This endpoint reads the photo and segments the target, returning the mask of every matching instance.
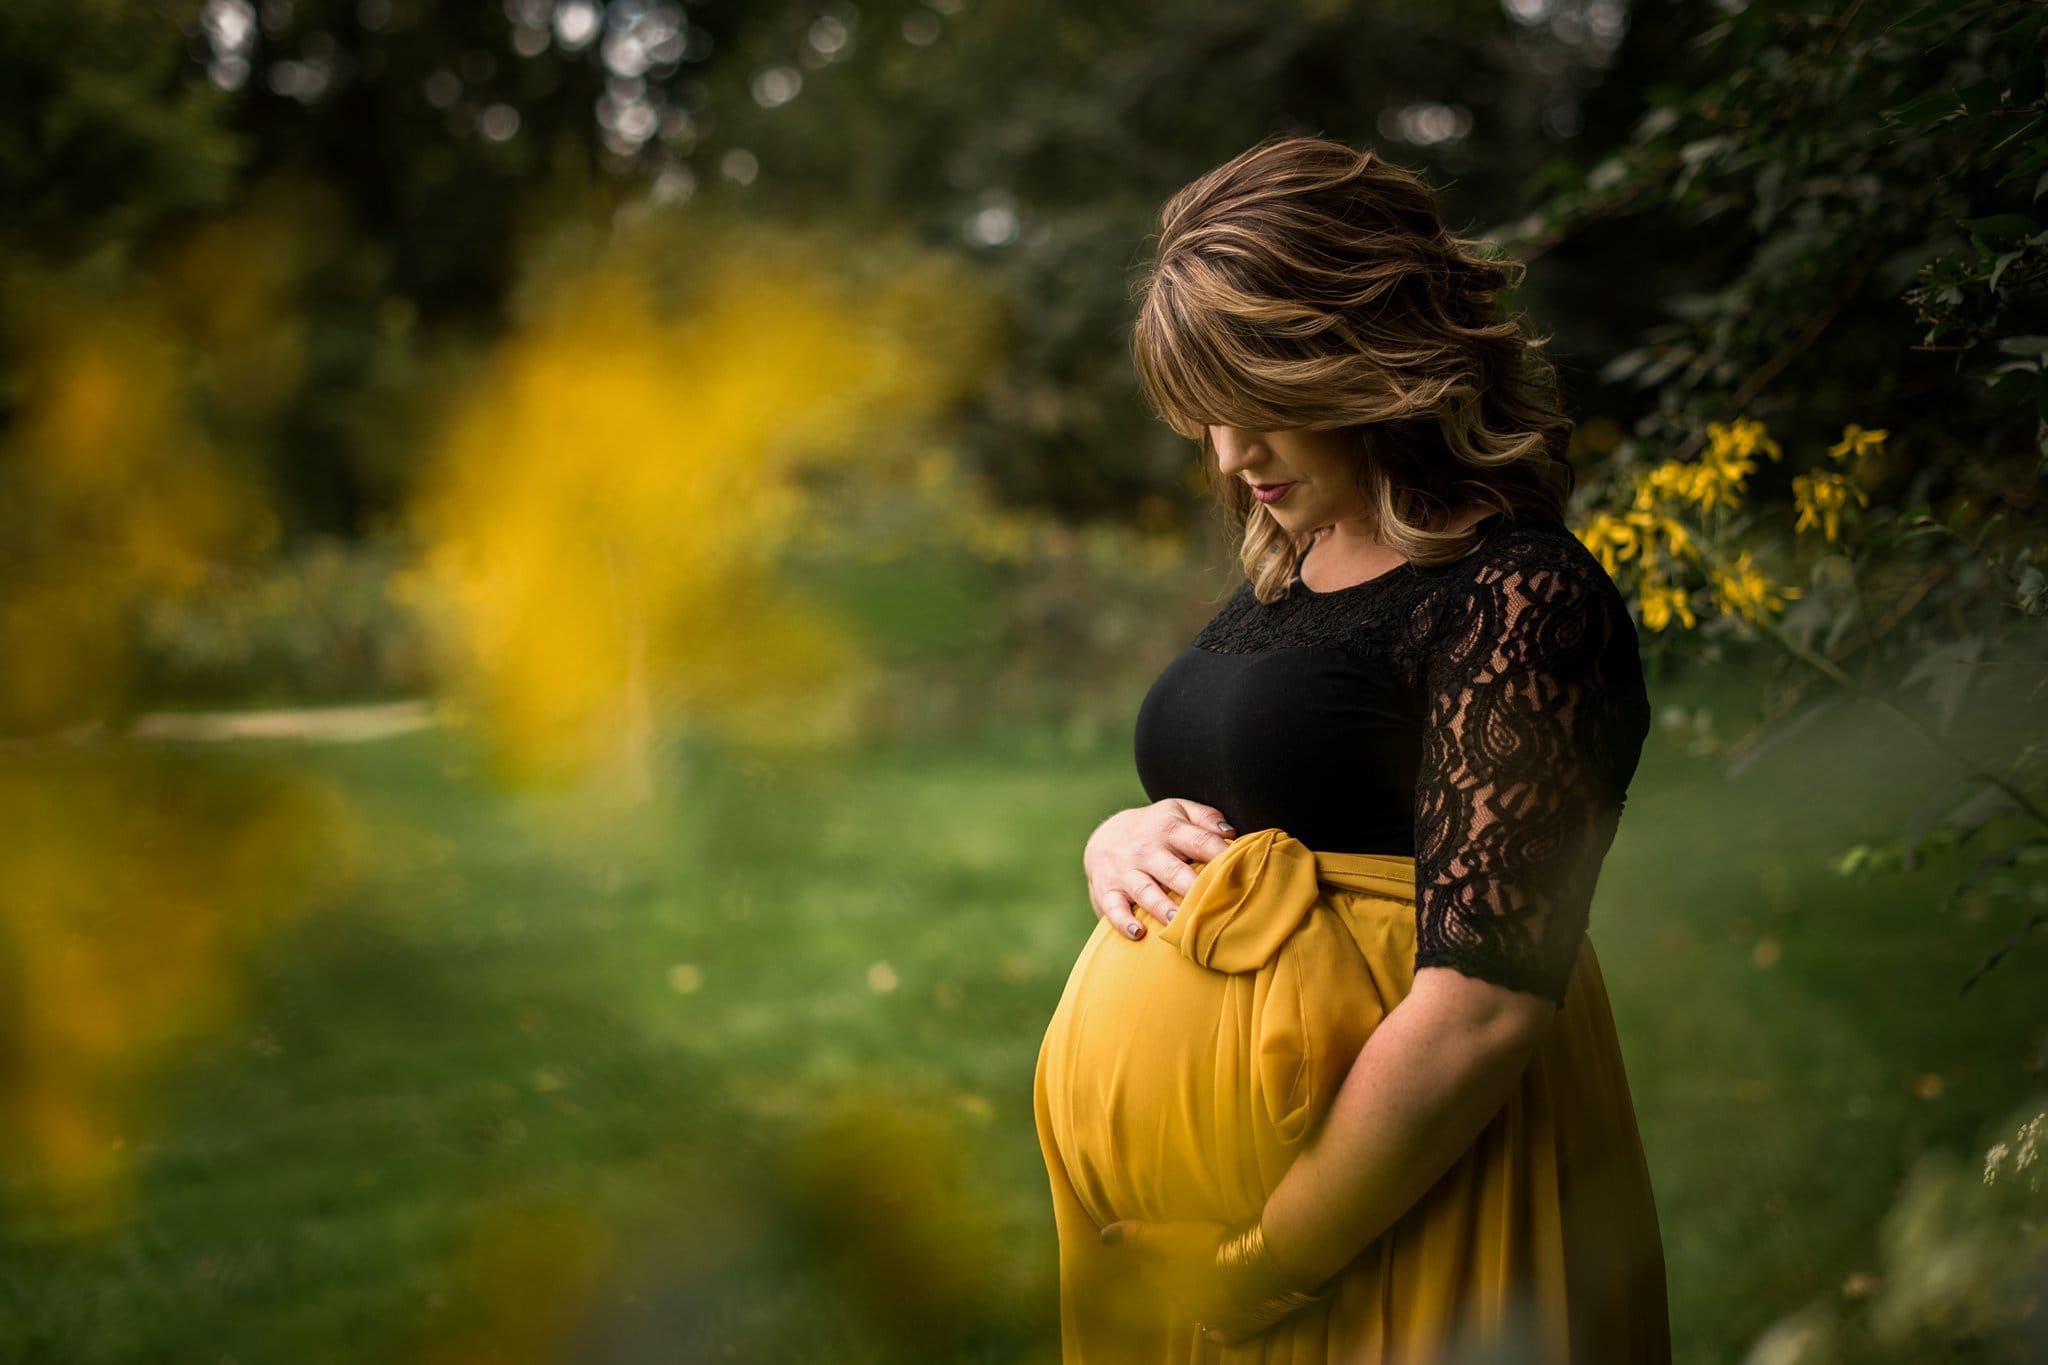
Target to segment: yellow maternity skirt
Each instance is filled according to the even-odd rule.
[[[1078,956],[1041,1046],[1034,1082],[1037,1131],[1051,1184],[1058,1237],[1064,1365],[1171,1365],[1220,1360],[1292,1365],[1479,1365],[1484,1362],[1662,1365],[1671,1359],[1664,1265],[1653,1197],[1606,992],[1590,940],[1584,940],[1559,1013],[1507,1103],[1437,1184],[1330,1282],[1325,1297],[1258,1336],[1229,1347],[1208,1342],[1170,1296],[1127,1277],[1132,1262],[1099,1242],[1099,1228],[1115,1219],[1244,1221],[1256,1216],[1330,1104],[1369,1033],[1413,986],[1415,865],[1412,857],[1316,852],[1276,828],[1238,837],[1218,859],[1202,864],[1172,923],[1133,942],[1101,920]]]

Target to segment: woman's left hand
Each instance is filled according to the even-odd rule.
[[[1156,1278],[1198,1325],[1206,1339],[1219,1344],[1235,1344],[1259,1333],[1267,1326],[1250,1317],[1231,1296],[1216,1267],[1216,1250],[1233,1229],[1223,1223],[1206,1221],[1154,1221],[1125,1219],[1110,1223],[1101,1230],[1104,1243],[1136,1258],[1141,1269]]]

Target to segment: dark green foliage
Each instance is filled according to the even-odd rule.
[[[0,9],[0,202],[8,205],[0,229],[0,286],[28,263],[70,264],[110,249],[115,253],[179,217],[220,205],[234,188],[242,151],[225,126],[226,100],[196,77],[174,10],[164,5],[115,0],[71,4],[58,0],[23,0]]]

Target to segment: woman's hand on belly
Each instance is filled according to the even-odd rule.
[[[1146,1279],[1148,1292],[1166,1291],[1201,1328],[1207,1339],[1222,1344],[1234,1344],[1264,1331],[1271,1324],[1255,1318],[1233,1298],[1217,1265],[1217,1250],[1233,1229],[1222,1223],[1206,1221],[1156,1221],[1123,1218],[1103,1228],[1104,1244],[1123,1249],[1117,1254],[1131,1257]]]
[[[1145,930],[1133,910],[1142,908],[1163,926],[1196,880],[1188,861],[1211,861],[1227,849],[1236,834],[1216,808],[1185,799],[1168,798],[1150,805],[1118,811],[1099,825],[1084,847],[1083,864],[1091,901],[1098,916],[1109,921],[1122,936],[1136,940]]]

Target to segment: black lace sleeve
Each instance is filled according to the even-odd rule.
[[[1417,967],[1442,966],[1562,1002],[1587,922],[1597,871],[1612,841],[1649,721],[1636,633],[1618,589],[1579,544],[1524,540],[1512,555],[1493,556],[1447,593],[1431,655],[1424,669],[1428,713],[1416,791]]]

